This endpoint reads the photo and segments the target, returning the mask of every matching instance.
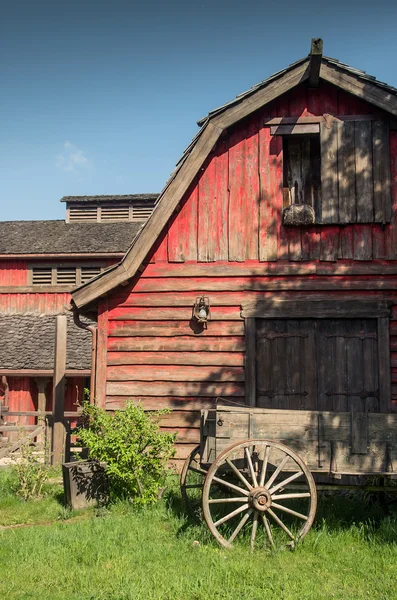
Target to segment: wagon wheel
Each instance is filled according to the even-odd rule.
[[[283,444],[267,440],[256,439],[239,442],[226,449],[212,464],[205,479],[203,491],[203,514],[210,531],[222,546],[230,547],[240,532],[249,531],[251,549],[257,543],[274,546],[274,540],[282,538],[293,546],[308,533],[315,517],[317,502],[317,495],[314,480],[307,466],[295,452]]]
[[[202,520],[202,511],[201,507],[202,503],[202,491],[207,471],[201,468],[200,463],[200,445],[197,445],[186,459],[183,466],[180,477],[180,484],[182,497],[185,505],[188,511],[193,518],[200,520]]]

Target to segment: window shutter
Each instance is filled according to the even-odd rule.
[[[390,140],[389,123],[384,121],[373,121],[372,126],[373,158],[374,192],[374,216],[375,222],[388,223],[391,219],[391,184],[390,161]]]
[[[320,128],[321,162],[321,202],[318,217],[319,222],[327,224],[338,223],[339,216],[338,211],[339,200],[338,193],[338,147],[337,140],[338,132],[336,122],[327,119],[322,122]]]
[[[101,206],[101,221],[129,221],[129,208],[128,204],[123,206]]]
[[[69,207],[69,221],[71,222],[92,221],[97,222],[97,206],[91,207],[80,206],[78,207]]]
[[[327,119],[321,123],[320,130],[321,158],[321,192],[322,199],[316,216],[319,223],[329,224],[336,223],[344,224],[353,223],[387,223],[391,220],[390,166],[389,143],[389,125],[387,121]]]

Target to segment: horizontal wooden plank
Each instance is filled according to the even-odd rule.
[[[179,397],[175,396],[167,397],[137,396],[132,399],[127,398],[124,396],[106,396],[106,409],[111,411],[118,410],[124,410],[127,402],[130,400],[141,404],[145,410],[155,411],[156,410],[166,409],[182,411],[199,411],[215,407],[215,397],[202,397],[198,398],[194,396],[190,397]],[[243,399],[234,398],[238,402],[243,402]]]
[[[177,264],[169,263],[152,263],[147,265],[141,275],[142,278],[193,277],[228,277],[232,276],[243,277],[277,275],[294,275],[315,274],[316,270],[316,264],[312,263],[294,264],[286,261],[282,262],[270,263],[254,261],[240,262],[218,261],[215,263],[181,263]]]
[[[176,442],[180,444],[193,443],[198,444],[200,441],[200,430],[197,428],[186,428],[166,427],[161,427],[161,431],[169,433],[177,433]]]
[[[397,337],[395,336],[391,337],[390,338],[390,350],[397,351]]]
[[[200,428],[201,414],[200,410],[192,411],[182,411],[174,410],[170,413],[162,416],[159,422],[162,427],[183,428]]]
[[[244,367],[191,366],[171,365],[162,366],[142,365],[130,365],[126,366],[111,366],[107,368],[107,381],[158,381],[193,382],[244,381]]]
[[[298,277],[292,276],[288,278],[257,277],[246,278],[242,277],[204,278],[195,278],[191,277],[181,278],[172,277],[160,280],[154,279],[140,279],[134,288],[134,292],[183,292],[195,289],[210,296],[211,301],[210,293],[222,291],[256,291],[307,290],[397,290],[397,278],[385,276],[379,277],[319,277]]]
[[[285,136],[283,135],[310,134],[320,134],[320,125],[315,123],[304,123],[306,124],[300,123],[302,124],[292,124],[274,125],[270,127],[270,131],[271,135],[278,135]]]
[[[328,263],[323,261],[314,261],[299,263],[293,263],[288,261],[266,262],[249,261],[241,263],[231,262],[201,263],[161,263],[147,264],[140,278],[164,278],[173,277],[177,278],[194,277],[267,277],[309,275],[377,275],[397,275],[397,264],[389,261],[367,261],[341,260],[337,262]]]
[[[212,365],[219,366],[243,366],[244,362],[244,354],[236,352],[226,353],[228,352],[131,352],[108,352],[107,357],[107,364],[110,365],[187,365],[208,366]]]
[[[391,321],[390,324],[390,336],[397,336],[397,322],[395,321]]]
[[[298,301],[266,301],[261,303],[249,301],[243,305],[242,316],[247,317],[270,318],[349,318],[389,316],[391,313],[391,304],[383,300],[356,299],[352,301],[341,300],[343,301],[332,300],[320,302],[318,301],[308,301],[304,302]]]
[[[109,313],[109,321],[115,321],[119,320],[124,321],[130,320],[151,321],[159,321],[163,320],[168,321],[191,321],[194,300],[190,307],[167,307],[163,308],[143,307],[120,307],[112,309]],[[222,307],[217,306],[211,308],[210,321],[229,320],[241,320],[241,309],[238,305],[234,307],[230,306]]]
[[[136,336],[145,337],[151,336],[162,337],[187,336],[239,336],[244,335],[244,322],[239,322],[228,321],[222,322],[210,322],[207,329],[202,329],[202,326],[196,322],[191,323],[188,321],[177,322],[159,321],[152,321],[148,322],[127,320],[129,321],[115,321],[109,322],[109,335],[116,337]]]
[[[198,293],[192,292],[170,293],[166,292],[156,293],[133,293],[116,296],[112,296],[110,303],[111,309],[125,307],[188,307],[191,309]],[[210,298],[212,310],[214,306],[227,306],[238,307],[241,311],[241,304],[249,300],[253,300],[260,301],[267,298],[271,298],[275,295],[270,291],[235,291],[231,292],[212,292]],[[287,299],[299,299],[328,300],[332,297],[353,300],[357,298],[357,294],[353,292],[336,290],[336,291],[319,292],[315,291],[279,291],[277,295],[278,300]],[[386,297],[383,291],[367,291],[368,297],[381,297],[393,301],[397,304],[397,294],[389,293]],[[397,305],[394,317],[397,321]]]
[[[393,368],[397,368],[397,352],[391,352],[391,367]]]
[[[324,122],[324,116],[313,116],[295,117],[276,117],[266,118],[263,122],[264,126],[268,126],[284,124],[301,124],[320,123]],[[375,114],[370,114],[366,115],[326,115],[332,118],[332,120],[341,121],[341,122],[350,121],[377,120],[380,117]]]
[[[178,336],[177,341],[173,338],[162,337],[138,337],[134,338],[126,337],[110,337],[108,340],[108,351],[157,351],[180,352],[187,351],[242,352],[245,348],[244,337],[232,336],[228,337],[212,336],[197,337],[191,336]]]
[[[244,384],[232,382],[149,382],[107,382],[106,394],[110,396],[116,395],[119,396],[185,396],[211,396],[215,397],[220,396],[244,396]]]

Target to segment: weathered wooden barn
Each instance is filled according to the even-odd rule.
[[[356,69],[322,55],[322,42],[314,39],[310,55],[259,84],[201,120],[199,132],[185,152],[167,184],[154,211],[121,262],[72,292],[73,302],[82,314],[98,313],[98,346],[96,384],[96,402],[110,410],[123,408],[128,399],[142,401],[147,410],[165,407],[174,409],[163,424],[178,431],[177,458],[184,458],[199,439],[199,409],[211,406],[218,396],[255,406],[295,409],[389,412],[397,408],[397,90]]]
[[[0,415],[8,407],[5,419],[9,423],[17,422],[21,425],[31,425],[38,421],[34,415],[20,418],[12,412],[52,411],[52,381],[54,366],[55,321],[58,314],[69,313],[70,292],[77,284],[86,282],[110,265],[118,262],[153,210],[157,194],[136,194],[120,196],[74,196],[61,199],[66,203],[66,219],[62,220],[0,222]],[[65,410],[75,412],[77,403],[82,400],[84,387],[89,387],[91,371],[92,337],[90,331],[76,328],[70,314],[68,320],[68,346],[66,370],[66,387]]]

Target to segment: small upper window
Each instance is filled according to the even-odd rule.
[[[391,218],[391,195],[389,122],[372,115],[339,117],[328,115],[321,117],[305,117],[298,119],[275,119],[279,124],[271,126],[271,135],[283,135],[283,174],[284,206],[283,221],[284,225],[371,223],[389,223]]]
[[[103,265],[94,264],[88,265],[59,265],[55,266],[49,265],[31,265],[29,271],[31,285],[36,286],[58,285],[69,286],[73,286],[86,283],[92,278],[98,275],[104,269]]]

